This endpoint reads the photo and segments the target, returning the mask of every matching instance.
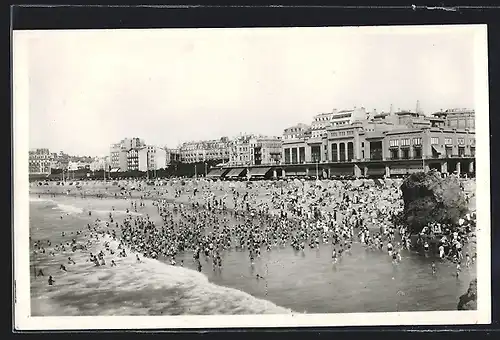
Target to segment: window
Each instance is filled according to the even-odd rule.
[[[452,138],[445,138],[445,145],[452,145]]]
[[[414,148],[414,158],[418,159],[422,158],[422,152],[421,148]]]
[[[458,138],[458,144],[461,145],[465,145],[465,139],[463,138]]]
[[[458,149],[458,153],[459,157],[463,157],[465,154],[465,148],[463,147],[459,147]]]
[[[439,145],[439,137],[432,137],[431,140],[431,144],[434,145]]]
[[[413,140],[413,144],[416,145],[421,145],[422,143],[422,138],[420,137],[415,138]]]
[[[402,150],[402,159],[409,159],[409,149],[406,148]]]
[[[391,159],[398,159],[399,157],[399,150],[397,149],[392,149],[391,152]]]
[[[475,138],[470,138],[469,141],[470,146],[475,146]]]
[[[399,140],[393,139],[394,140],[390,140],[390,147],[398,147],[399,145]]]
[[[402,139],[401,141],[401,145],[404,146],[409,146],[410,144],[410,139]]]

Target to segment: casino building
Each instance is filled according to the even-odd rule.
[[[398,110],[385,113],[367,113],[362,109],[337,112],[352,112],[348,123],[335,124],[334,114],[327,117],[328,124],[323,124],[315,130],[326,130],[318,134],[309,126],[301,124],[285,129],[283,135],[282,155],[280,164],[266,167],[265,177],[289,177],[314,176],[320,178],[331,178],[340,176],[357,177],[389,177],[402,176],[417,172],[435,169],[445,174],[454,173],[475,176],[475,112],[471,109],[452,109],[435,113],[430,116],[423,115],[417,101],[417,109],[413,111]],[[253,172],[261,173],[265,170],[256,171],[260,167],[248,166],[229,170],[231,174],[240,173],[235,178],[244,177],[251,178]]]

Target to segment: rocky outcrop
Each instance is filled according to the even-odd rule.
[[[442,178],[439,172],[435,171],[430,171],[426,173],[422,172],[413,174],[406,178],[400,187],[402,193],[404,204],[404,210],[401,216],[401,222],[407,225],[412,233],[419,233],[423,227],[433,222],[449,224],[455,224],[467,211],[467,203],[460,183],[457,177],[453,176]]]
[[[460,295],[459,301],[457,307],[458,310],[477,310],[477,279],[473,279],[475,280],[472,280],[466,293],[461,296]]]

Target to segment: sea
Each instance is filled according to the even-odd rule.
[[[395,266],[386,251],[370,250],[358,243],[354,243],[350,254],[345,254],[338,263],[332,263],[330,245],[320,245],[319,249],[306,248],[304,252],[295,252],[291,247],[273,248],[270,252],[262,251],[262,256],[251,267],[247,251],[232,251],[222,253],[222,270],[216,270],[202,258],[200,272],[190,253],[182,253],[177,256],[177,266],[172,266],[166,261],[143,258],[141,263],[137,263],[134,255],[123,258],[114,257],[117,266],[95,266],[87,261],[89,252],[71,251],[70,247],[51,256],[47,255],[56,243],[65,243],[81,239],[86,234],[76,235],[77,230],[85,230],[88,223],[93,223],[96,219],[107,220],[111,211],[116,222],[120,223],[126,216],[131,201],[125,199],[43,195],[30,195],[30,242],[31,316],[168,315],[332,313],[427,311],[456,311],[459,296],[466,292],[470,281],[476,277],[475,264],[468,268],[463,266],[461,274],[457,278],[455,264],[421,254],[403,250],[401,262]],[[158,218],[156,207],[146,200],[146,206],[133,213]],[[46,254],[34,253],[34,240],[51,241],[52,247],[45,246]],[[89,250],[95,254],[104,248],[105,237],[95,241]],[[56,282],[51,286],[46,283],[50,274]],[[434,260],[438,272],[433,276],[431,264]],[[72,258],[77,264],[68,264],[68,257]],[[60,270],[60,264],[66,265],[67,271]],[[113,248],[118,243],[109,239]],[[41,268],[44,276],[36,275]],[[108,265],[111,259],[109,254],[106,258]]]

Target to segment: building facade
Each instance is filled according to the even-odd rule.
[[[39,148],[41,149],[37,149],[29,151],[29,174],[40,175],[47,175],[51,174],[51,169],[52,157],[50,153],[49,149],[43,148]]]
[[[223,137],[217,140],[197,141],[183,143],[179,148],[180,160],[186,163],[191,163],[202,162],[212,160],[220,160],[224,162],[228,161],[230,157],[230,142],[227,137]]]
[[[138,150],[138,155],[139,161],[138,170],[141,171],[158,170],[167,168],[166,167],[167,160],[166,156],[167,152],[162,148],[155,146],[147,146]]]
[[[381,175],[385,176],[402,175],[433,168],[443,173],[460,172],[474,173],[475,141],[475,132],[472,126],[474,118],[469,116],[475,112],[469,109],[463,117],[456,114],[449,116],[438,115],[426,116],[420,112],[402,111],[373,115],[370,119],[356,120],[349,124],[330,125],[322,137],[314,137],[306,134],[291,138],[283,138],[283,165],[297,165],[304,164],[305,174],[309,172],[308,164],[327,164],[320,166],[323,176],[328,176],[332,173],[359,176]],[[472,128],[460,128],[450,127],[450,122],[464,120],[461,126],[468,126]]]
[[[142,162],[140,163],[139,151],[141,150],[145,150],[145,148],[131,148],[126,152],[127,160],[127,167],[125,171],[138,171],[142,168],[147,167],[147,157],[146,159],[147,152],[146,150],[146,153],[141,153],[142,157]],[[122,171],[124,170],[119,170]],[[144,171],[146,170],[141,170]]]
[[[450,109],[443,111],[434,113],[433,116],[441,118],[446,121],[446,126],[450,128],[475,130],[475,112],[473,109],[461,108],[456,108],[454,109]]]
[[[282,138],[273,136],[242,135],[234,139],[231,147],[230,158],[228,164],[238,166],[261,165],[275,165],[281,163],[282,149],[283,142]]]
[[[81,161],[69,161],[68,166],[68,171],[88,170],[91,170],[92,164],[92,163]]]
[[[110,153],[109,157],[110,161],[110,167],[115,171],[127,171],[128,167],[128,154],[127,154],[130,149],[136,149],[145,146],[144,140],[140,138],[135,137],[133,138],[126,138],[117,143],[112,144],[110,147]]]
[[[174,149],[166,147],[165,146],[166,156],[166,160],[165,167],[171,166],[170,165],[174,162],[180,162],[181,158],[180,155],[180,150],[178,149]]]

